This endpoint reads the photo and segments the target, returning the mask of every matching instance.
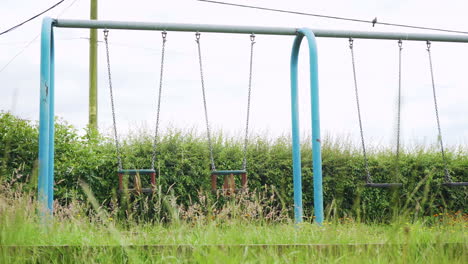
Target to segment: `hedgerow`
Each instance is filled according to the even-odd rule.
[[[367,189],[363,187],[364,177],[364,166],[361,152],[345,140],[335,139],[324,139],[322,152],[323,162],[323,187],[325,212],[328,217],[339,217],[348,216],[368,221],[379,221],[391,219],[395,214],[406,213],[415,218],[440,212],[442,210],[467,212],[468,188],[450,188],[443,186],[443,162],[437,149],[432,147],[421,147],[406,151],[400,155],[398,166],[401,177],[395,179],[397,165],[393,152],[388,149],[373,150],[369,159],[371,173],[375,182],[401,181],[404,187],[398,190]],[[112,138],[89,132],[82,137],[74,127],[59,119],[56,123],[55,156],[55,198],[58,203],[64,204],[74,199],[87,200],[79,182],[87,183],[97,200],[105,206],[118,194],[117,162]],[[206,139],[195,131],[169,130],[159,138],[156,166],[158,187],[165,193],[170,192],[180,205],[188,205],[198,201],[201,193],[209,194],[210,186],[209,154]],[[291,142],[287,136],[274,139],[257,136],[251,137],[247,151],[249,189],[254,192],[269,192],[275,195],[278,204],[284,206],[292,215],[293,197]],[[0,113],[0,181],[27,182],[31,191],[37,184],[37,173],[38,133],[37,124],[20,119],[9,113]],[[123,166],[128,169],[150,167],[152,152],[152,136],[142,132],[128,136],[122,142]],[[216,164],[219,169],[240,169],[242,164],[243,147],[241,138],[227,137],[218,132],[213,141]],[[302,143],[303,198],[305,214],[309,216],[313,215],[312,155],[309,139]],[[468,181],[468,156],[465,148],[447,150],[448,167],[454,181]],[[230,199],[220,198],[221,203]]]

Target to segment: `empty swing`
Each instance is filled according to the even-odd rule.
[[[448,164],[443,143],[442,136],[440,121],[438,112],[438,108],[436,92],[433,69],[432,64],[431,49],[431,42],[427,40],[427,48],[429,63],[429,68],[431,76],[432,87],[434,104],[435,114],[437,124],[438,134],[438,140],[444,167],[444,181],[443,185],[450,187],[464,186],[468,186],[468,182],[453,182],[450,175],[448,168]]]
[[[247,110],[245,132],[245,136],[243,150],[243,164],[241,170],[217,170],[215,164],[212,145],[211,134],[208,116],[207,104],[204,81],[200,39],[200,33],[195,33],[197,46],[199,62],[202,92],[205,118],[206,124],[208,145],[210,154],[211,182],[211,189],[215,194],[217,191],[217,177],[223,175],[224,177],[224,182],[222,191],[228,194],[234,193],[237,191],[245,191],[247,188],[247,156],[248,134],[249,125],[250,105],[251,98],[252,76],[253,57],[255,40],[255,35],[251,33],[250,38],[251,42],[250,49],[250,59],[248,87]],[[234,176],[238,174],[241,178],[241,188],[236,189]]]
[[[119,192],[127,191],[137,193],[135,194],[148,193],[152,193],[155,191],[156,183],[156,175],[155,168],[156,154],[158,139],[159,120],[160,114],[161,97],[162,89],[163,77],[164,61],[166,38],[167,33],[163,30],[162,35],[162,41],[161,64],[160,77],[159,90],[157,102],[156,122],[153,143],[153,147],[151,163],[151,169],[123,169],[120,149],[117,131],[115,108],[112,83],[111,72],[108,38],[109,31],[105,28],[104,33],[104,38],[105,42],[108,74],[108,79],[112,112],[114,136],[116,152],[118,163],[118,172],[117,170],[119,185]],[[125,188],[123,181],[124,175],[132,176],[134,177],[133,188]],[[149,175],[150,179],[150,187],[142,188],[142,185],[140,175]]]
[[[351,37],[349,40],[349,46],[351,54],[353,74],[354,80],[354,88],[356,101],[360,132],[362,149],[363,153],[365,170],[366,171],[365,182],[365,187],[382,188],[398,188],[402,186],[402,183],[374,183],[371,176],[369,168],[364,137],[360,107],[358,92],[358,87],[357,82],[355,62],[354,53],[353,39]],[[396,175],[398,178],[399,170],[399,166],[398,162],[400,149],[400,120],[401,98],[401,63],[402,45],[402,41],[400,40],[398,41],[399,51],[399,77],[398,94],[397,117],[397,143],[396,152],[397,166]]]

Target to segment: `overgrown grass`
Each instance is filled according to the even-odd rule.
[[[201,214],[198,210],[204,206],[196,203],[190,208],[183,208],[168,204],[175,215],[170,223],[156,222],[151,223],[134,220],[123,221],[112,217],[112,213],[99,206],[87,187],[83,185],[93,209],[75,200],[66,207],[57,205],[55,216],[44,222],[39,219],[32,194],[12,190],[9,185],[3,184],[0,190],[0,263],[111,263],[116,262],[141,263],[308,263],[312,261],[320,263],[466,263],[467,255],[468,215],[460,212],[445,212],[415,221],[401,217],[390,224],[363,224],[352,218],[331,219],[321,226],[309,223],[293,224],[289,218],[284,218],[281,212],[275,212],[275,217],[271,219],[257,218],[259,202],[268,205],[268,201],[233,199],[221,211]],[[169,196],[162,199],[173,199]]]

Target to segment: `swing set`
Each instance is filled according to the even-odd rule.
[[[109,37],[109,30],[104,28],[104,40],[106,51],[109,90],[112,114],[114,138],[117,159],[118,163],[119,191],[122,192],[126,191],[138,193],[151,193],[155,191],[156,181],[156,172],[155,167],[160,119],[161,101],[163,85],[164,64],[167,35],[166,31],[162,31],[162,45],[158,96],[157,101],[156,122],[151,163],[151,169],[123,169],[120,147],[118,138],[113,86],[112,81],[110,57],[108,35]],[[247,190],[247,153],[251,96],[253,59],[254,51],[255,37],[254,33],[250,35],[250,53],[247,107],[247,113],[245,129],[245,136],[243,150],[242,170],[217,170],[215,164],[208,114],[208,110],[206,96],[206,91],[204,83],[203,66],[200,39],[201,35],[198,31],[195,35],[197,46],[199,62],[204,114],[207,132],[206,132],[210,156],[211,180],[211,188],[213,192],[217,193],[217,178],[222,175],[224,176],[224,183],[221,191],[225,194],[229,195],[241,191]],[[123,180],[125,175],[134,176],[134,188],[126,188]],[[151,188],[142,188],[140,175],[149,175]],[[241,175],[241,188],[235,188],[235,184],[234,175]]]
[[[119,191],[125,191],[123,179],[125,175],[134,176],[134,188],[126,190],[138,193],[152,193],[156,185],[156,173],[154,167],[156,159],[163,79],[166,38],[168,31],[194,32],[197,45],[203,102],[211,167],[211,190],[217,192],[217,180],[219,176],[224,176],[223,190],[232,193],[245,190],[247,186],[247,152],[252,76],[253,54],[256,35],[295,35],[290,63],[293,175],[295,222],[303,222],[301,161],[299,128],[298,62],[299,51],[303,37],[307,39],[309,51],[312,131],[314,207],[315,220],[318,224],[324,221],[323,210],[322,171],[319,102],[317,47],[315,37],[346,38],[350,40],[350,47],[353,70],[354,86],[365,169],[365,186],[379,188],[401,188],[401,183],[374,183],[370,173],[364,137],[359,100],[353,44],[354,39],[377,39],[398,40],[399,50],[399,65],[397,146],[396,155],[398,160],[400,149],[400,128],[401,62],[402,40],[426,41],[429,60],[440,148],[444,164],[444,185],[451,187],[458,186],[467,186],[468,182],[453,182],[449,173],[441,133],[430,47],[431,41],[448,42],[468,42],[468,35],[451,35],[408,33],[372,32],[289,28],[273,27],[238,26],[196,24],[164,23],[57,19],[45,18],[42,25],[41,50],[40,112],[39,121],[39,169],[38,198],[43,207],[44,213],[53,214],[54,150],[54,39],[53,28],[87,28],[104,29],[110,94],[112,111],[114,135],[118,163]],[[161,31],[163,39],[162,46],[159,91],[157,102],[156,125],[153,143],[153,150],[150,169],[123,169],[117,130],[108,41],[109,29],[144,30]],[[204,81],[200,36],[200,32],[249,34],[251,42],[246,124],[242,170],[217,170],[214,159]],[[151,187],[142,189],[140,175],[149,175]],[[241,177],[241,189],[235,189],[234,179],[236,175]]]
[[[369,167],[364,136],[360,106],[356,70],[356,66],[354,52],[354,42],[353,38],[349,38],[349,45],[351,56],[352,67],[354,83],[354,87],[357,110],[360,132],[361,143],[364,161],[365,173],[365,187],[382,188],[397,188],[402,187],[402,183],[374,183],[372,179]],[[453,182],[449,172],[448,165],[443,142],[437,101],[436,90],[434,79],[434,73],[432,64],[431,47],[431,43],[428,39],[426,42],[429,62],[429,67],[431,79],[435,113],[438,132],[438,141],[443,162],[444,176],[444,180],[443,185],[450,187],[463,186],[468,186],[468,182]],[[401,116],[401,102],[402,72],[402,42],[401,38],[398,42],[398,90],[397,109],[396,154],[395,152],[396,160],[396,166],[395,177],[399,176],[400,140]]]

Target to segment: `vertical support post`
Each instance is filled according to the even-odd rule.
[[[97,113],[98,109],[97,100],[98,96],[97,87],[97,29],[90,29],[89,56],[89,128],[95,130],[98,128],[97,122]],[[98,9],[97,0],[91,0],[90,13],[90,20],[96,20],[97,18]]]
[[[55,97],[55,63],[54,40],[53,31],[50,37],[51,41],[50,46],[50,74],[49,97],[49,151],[48,179],[48,206],[49,210],[53,211],[54,189],[54,150],[55,142],[54,144],[55,132],[55,126],[54,128],[55,120],[55,109],[54,105]]]
[[[119,191],[123,191],[123,173],[118,173],[118,177]]]
[[[243,191],[245,191],[247,188],[247,175],[248,174],[245,173],[241,174],[241,183]]]
[[[140,174],[137,172],[134,176],[134,189],[137,194],[141,194],[142,192],[142,188]]]
[[[153,172],[150,174],[151,180],[150,178],[151,182],[151,185],[152,189],[155,189],[156,185],[156,174],[157,173]]]
[[[211,189],[213,193],[216,193],[217,187],[217,175],[215,174],[211,174]]]
[[[298,55],[302,39],[305,35],[308,41],[309,51],[310,77],[311,101],[312,133],[313,164],[314,200],[314,205],[315,221],[320,224],[323,223],[324,218],[323,213],[322,167],[321,150],[320,127],[319,98],[318,69],[317,48],[314,33],[309,29],[300,29],[294,41],[291,57],[291,100],[292,124],[293,146],[293,169],[295,212],[296,222],[302,222],[302,200],[300,154],[299,123],[298,116]]]
[[[229,187],[229,181],[228,177],[229,177],[228,175],[224,175],[223,191],[223,192],[227,192],[227,191]]]
[[[38,168],[39,172],[38,183],[38,200],[41,206],[41,212],[40,216],[44,217],[46,213],[53,214],[53,193],[54,171],[54,164],[53,160],[54,156],[54,110],[53,106],[54,84],[54,73],[53,28],[53,20],[47,17],[43,19],[41,35],[41,53],[40,86],[39,136],[39,161]]]
[[[234,176],[235,175],[231,174],[229,176],[229,189],[232,195],[233,193],[234,195],[236,187],[235,182]]]
[[[297,86],[298,78],[298,55],[300,44],[302,39],[302,35],[295,38],[291,58],[290,67],[291,89],[291,109],[292,131],[292,148],[293,170],[293,178],[294,200],[294,212],[295,222],[298,223],[303,222],[302,188],[301,159],[300,146],[299,115],[298,84]]]

